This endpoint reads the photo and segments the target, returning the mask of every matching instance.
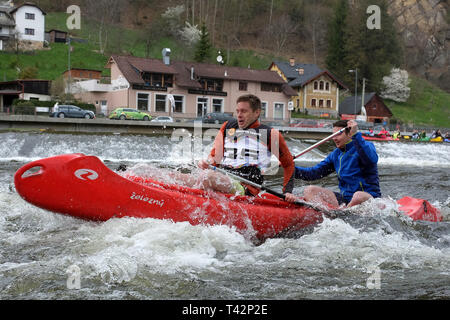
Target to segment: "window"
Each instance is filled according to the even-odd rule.
[[[163,81],[163,75],[161,74],[153,74],[152,77],[152,85],[159,87],[162,87]]]
[[[325,87],[326,85],[325,90],[329,92],[330,90],[330,83],[328,82],[326,82]]]
[[[326,107],[328,108],[332,108],[332,100],[331,99],[327,99],[326,103]]]
[[[281,92],[281,86],[280,84],[266,83],[262,82],[261,85],[261,91],[277,92]]]
[[[260,118],[263,119],[267,118],[267,102],[262,102],[261,105],[261,113]]]
[[[175,94],[174,98],[175,102],[175,106],[174,111],[176,113],[183,113],[184,97],[185,96],[176,96]]]
[[[320,81],[319,88],[319,90],[324,90],[324,82],[322,81]]]
[[[35,14],[33,13],[25,13],[25,19],[31,20],[35,20]]]
[[[149,86],[164,87],[172,87],[173,85],[173,75],[164,74],[160,73],[153,73],[145,72],[142,74],[142,78],[145,82],[145,85]]]
[[[311,105],[312,107],[316,107],[316,102],[317,104],[316,99],[312,99],[311,101]]]
[[[28,35],[34,35],[35,33],[35,29],[27,28],[25,28],[25,34]]]
[[[275,103],[274,106],[274,119],[283,119],[284,117],[284,104],[282,103]]]
[[[158,112],[166,112],[166,95],[155,94],[155,111]]]
[[[316,81],[314,81],[314,90],[318,90],[318,82]]]
[[[223,89],[223,80],[221,79],[200,79],[199,81],[203,89],[209,91],[222,91]]]
[[[149,109],[149,94],[143,93],[138,93],[137,98],[137,106],[138,110],[143,110],[148,111]]]
[[[239,82],[239,91],[247,91],[247,82]]]
[[[221,113],[223,112],[223,99],[212,99],[212,104],[213,108],[212,112],[216,112]]]
[[[322,108],[323,108],[324,102],[324,100],[323,99],[319,99],[319,107]]]

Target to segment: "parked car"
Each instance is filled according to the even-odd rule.
[[[151,120],[151,122],[174,122],[173,118],[169,116],[159,116]]]
[[[82,109],[76,106],[72,105],[59,105],[56,111],[51,113],[49,117],[68,118],[78,118],[93,119],[95,118],[95,114],[93,111]]]
[[[202,119],[202,122],[205,123],[211,123],[220,124],[230,120],[234,118],[231,114],[225,113],[219,113],[213,112],[215,113],[209,113],[205,115]]]
[[[152,119],[152,117],[149,113],[141,111],[136,109],[128,108],[117,108],[109,115],[109,119],[130,120],[141,120],[148,121]]]

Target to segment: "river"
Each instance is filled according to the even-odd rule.
[[[164,136],[156,137],[129,135],[82,135],[35,133],[0,133],[0,299],[146,299],[157,300],[190,299],[266,299],[283,300],[314,299],[450,299],[450,144],[386,142],[375,143],[379,156],[379,170],[383,199],[363,205],[359,218],[326,219],[312,229],[284,238],[269,239],[257,246],[243,235],[226,226],[193,226],[187,223],[174,223],[164,220],[127,218],[113,219],[103,223],[86,221],[53,213],[36,207],[26,202],[15,192],[13,177],[16,170],[30,161],[66,153],[82,153],[98,156],[111,169],[124,162],[130,169],[144,165],[154,168],[172,169],[180,166],[188,168],[192,161],[202,158],[202,154],[180,155],[180,143]],[[425,199],[442,211],[445,220],[440,223],[414,222],[397,214],[394,201],[406,195]],[[311,166],[321,160],[333,147],[331,142],[300,157],[298,165]],[[286,139],[291,152],[295,154],[317,141]],[[337,179],[333,174],[315,184],[335,189]],[[268,185],[280,191],[282,177],[278,175],[268,177]],[[301,193],[306,184],[297,180],[295,192]],[[204,154],[209,151],[209,143],[205,143]],[[385,203],[385,209],[379,209],[379,202]]]

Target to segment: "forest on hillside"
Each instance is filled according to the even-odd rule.
[[[421,64],[420,55],[413,60],[398,32],[398,27],[388,13],[388,0],[382,0],[196,0],[168,0],[163,2],[154,0],[77,0],[84,20],[95,21],[98,25],[101,50],[105,49],[109,53],[121,53],[113,51],[121,47],[118,39],[108,38],[108,26],[114,25],[139,30],[141,34],[140,40],[149,48],[163,37],[170,37],[176,40],[183,49],[182,59],[196,59],[196,47],[200,41],[202,26],[207,34],[206,54],[200,58],[207,62],[214,62],[218,50],[221,50],[227,64],[233,64],[229,57],[230,50],[243,49],[269,54],[282,59],[295,58],[298,62],[314,63],[331,71],[344,82],[352,86],[355,78],[348,70],[357,68],[360,76],[359,84],[365,77],[368,90],[380,91],[382,77],[388,74],[393,67],[399,67],[414,72]],[[68,6],[74,4],[74,0],[36,0],[35,3],[48,12],[65,12]],[[367,8],[375,4],[380,10],[380,16],[384,27],[377,29],[368,29],[367,22],[370,16],[367,12]],[[181,58],[176,52],[173,58]]]

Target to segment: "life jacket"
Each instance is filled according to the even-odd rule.
[[[263,180],[262,170],[269,168],[271,164],[271,157],[273,153],[279,159],[284,170],[284,177],[283,186],[284,192],[292,192],[294,181],[294,165],[292,157],[283,138],[279,132],[268,126],[259,123],[259,121],[254,122],[248,129],[240,129],[235,118],[223,124],[219,134],[216,138],[210,157],[214,160],[214,164],[255,183],[262,184]],[[250,193],[254,195],[260,192],[255,187],[247,186],[251,191]],[[272,146],[272,140],[275,136],[279,139],[274,141],[274,146]],[[271,149],[276,147],[276,151]]]

